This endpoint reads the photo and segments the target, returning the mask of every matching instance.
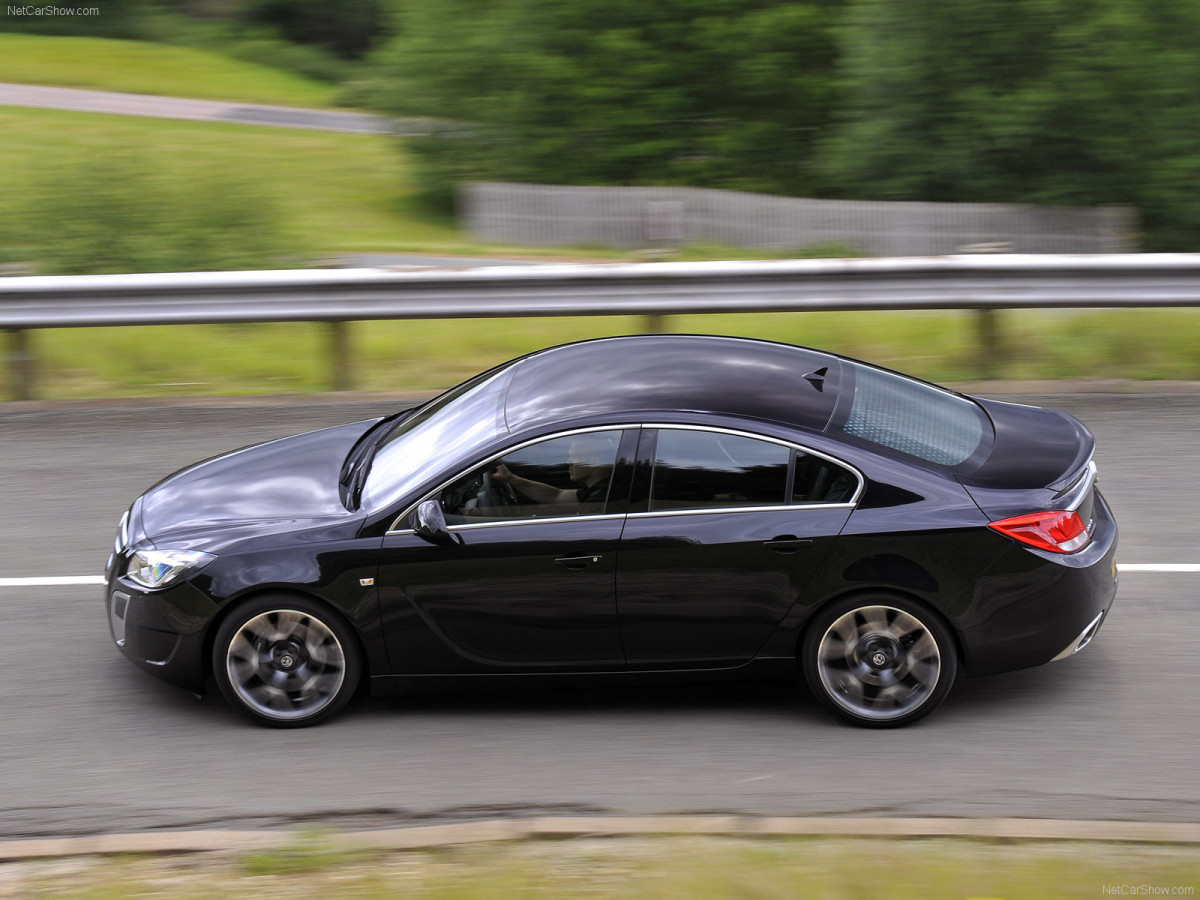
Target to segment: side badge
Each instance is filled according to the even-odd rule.
[[[361,578],[359,581],[360,586],[366,587],[373,586],[375,582],[375,578]]]

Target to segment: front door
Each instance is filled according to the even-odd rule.
[[[436,494],[456,544],[435,546],[413,532],[399,531],[385,537],[377,580],[393,670],[397,674],[616,668],[624,664],[615,600],[616,557],[628,485],[617,459],[623,432],[612,429],[557,436],[514,448],[463,475]]]

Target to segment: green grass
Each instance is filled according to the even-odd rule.
[[[170,161],[169,171],[184,179],[188,170],[230,171],[257,183],[282,206],[299,256],[371,251],[464,254],[537,254],[534,249],[478,246],[451,221],[433,216],[422,206],[402,144],[390,138],[0,107],[0,217],[48,166],[79,166],[135,148],[148,159]],[[134,396],[288,393],[328,389],[329,373],[326,332],[320,325],[303,324],[48,330],[32,335],[39,366],[40,398],[53,399]],[[1188,310],[1086,312],[1007,312],[1000,315],[1004,354],[992,364],[995,376],[1010,378],[1200,379],[1200,312]],[[570,340],[641,331],[646,325],[640,317],[581,317],[570,319],[482,320],[352,323],[356,388],[386,391],[440,389],[497,362],[534,349]],[[975,315],[964,312],[743,314],[673,317],[665,322],[668,330],[764,337],[846,353],[938,381],[964,381],[979,377]],[[8,50],[25,42],[51,41],[57,46],[74,39],[0,35],[0,68],[14,65]],[[736,247],[685,247],[680,258],[699,259],[736,255]],[[612,258],[614,251],[596,248],[554,249],[559,256]],[[0,262],[20,261],[13,246],[0,246]]]
[[[9,82],[250,103],[306,107],[333,107],[336,86],[255,64],[235,60],[204,50],[149,42],[83,37],[55,37],[21,34],[0,34],[0,82]]]
[[[172,169],[184,178],[188,164],[198,169],[226,169],[256,180],[281,199],[301,247],[320,251],[383,250],[469,247],[469,242],[452,223],[429,220],[418,213],[409,165],[398,142],[386,137],[255,127],[230,124],[152,119],[5,107],[0,107],[0,198],[13,198],[51,162],[59,166],[86,165],[89,160],[125,153],[132,147],[146,157],[172,161]]]
[[[297,864],[293,852],[257,853],[252,867],[234,857],[171,857],[24,863],[3,882],[19,896],[103,900],[139,896],[190,898],[240,895],[249,891],[263,900],[339,897],[348,900],[400,897],[434,900],[485,900],[589,898],[596,900],[690,900],[804,898],[818,900],[961,900],[965,898],[1026,900],[1070,900],[1105,896],[1106,885],[1114,896],[1131,896],[1141,887],[1195,889],[1200,881],[1200,855],[1194,847],[1024,843],[1008,844],[946,840],[647,838],[476,845],[435,851],[357,855],[324,854],[314,864]]]
[[[325,326],[312,323],[289,324],[44,330],[32,336],[40,366],[41,396],[47,399],[80,399],[101,397],[278,394],[330,389],[329,335]],[[641,332],[647,323],[640,317],[580,317],[564,318],[363,322],[350,324],[355,389],[396,392],[442,389],[494,364],[535,349],[572,340]],[[1200,311],[1150,312],[1116,311],[1072,314],[1008,313],[1001,319],[1011,349],[1009,359],[996,365],[997,375],[1018,380],[1043,378],[1200,379]],[[807,313],[672,317],[665,321],[670,331],[730,334],[775,339],[844,353],[936,381],[962,382],[978,379],[973,318],[969,313]]]

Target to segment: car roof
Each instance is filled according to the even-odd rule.
[[[535,353],[514,362],[505,404],[505,415],[509,431],[517,432],[543,425],[588,417],[631,413],[684,410],[777,422],[819,432],[827,426],[837,404],[841,360],[835,355],[791,345],[743,338],[677,334],[615,337],[570,344]]]

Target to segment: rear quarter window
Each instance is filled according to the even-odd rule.
[[[983,410],[972,400],[944,389],[894,373],[855,363],[844,365],[844,373],[851,376],[843,381],[837,409],[827,431],[950,469],[970,467],[985,454],[993,436],[990,422]]]

